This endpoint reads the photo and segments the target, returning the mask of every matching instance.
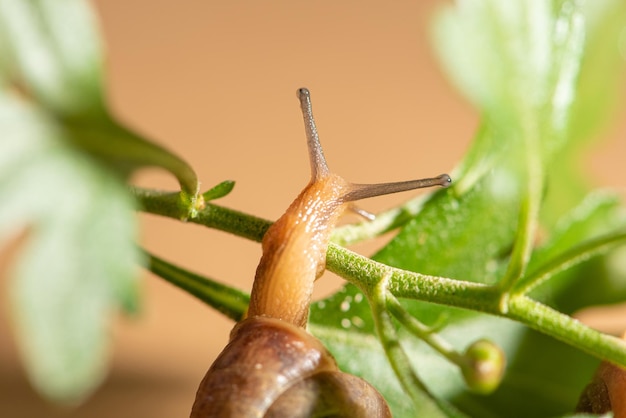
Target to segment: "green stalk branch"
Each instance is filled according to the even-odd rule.
[[[506,317],[520,322],[529,327],[562,341],[591,355],[626,368],[626,341],[597,331],[572,318],[526,296],[513,296],[509,299],[508,312]]]
[[[194,218],[187,219],[187,221],[236,235],[254,241],[260,242],[265,232],[272,222],[234,210],[210,203],[206,203],[204,208],[200,210]],[[132,188],[131,191],[145,212],[175,219],[179,219],[186,213],[178,204],[179,200],[178,193],[166,192],[140,188]]]
[[[463,356],[459,353],[446,341],[429,327],[424,324],[411,315],[404,309],[396,298],[391,294],[387,294],[387,308],[392,315],[408,330],[417,337],[422,340],[432,348],[450,361],[451,363],[459,365],[464,361]]]
[[[244,292],[223,284],[221,284],[214,280],[197,275],[173,265],[147,252],[145,252],[149,260],[148,269],[153,273],[179,288],[186,291],[220,312],[229,318],[235,321],[241,320],[246,310],[249,303],[249,295]]]
[[[386,265],[375,261],[334,244],[330,244],[327,253],[327,269],[337,274],[346,280],[360,287],[366,286],[371,287],[377,284],[379,277],[389,272],[390,276],[388,283],[389,289],[396,297],[408,298],[491,313],[499,313],[497,300],[499,293],[493,287],[482,284],[423,274],[390,267]]]
[[[626,242],[626,232],[621,232],[594,239],[579,245],[552,259],[540,266],[530,273],[515,287],[513,292],[520,295],[527,294],[535,288],[559,273],[585,261],[595,256],[605,253],[614,248]]]
[[[395,373],[402,385],[405,391],[415,403],[418,408],[420,405],[420,401],[427,393],[432,400],[432,396],[428,394],[427,388],[415,373],[409,360],[402,348],[396,330],[389,313],[386,308],[387,277],[384,275],[377,285],[370,289],[363,289],[370,303],[377,332],[381,341],[384,351]]]
[[[532,241],[534,238],[534,221],[532,208],[530,192],[523,200],[521,206],[518,227],[512,253],[506,272],[503,278],[499,281],[498,286],[501,290],[505,298],[511,288],[515,285],[516,281],[523,275],[525,267],[529,261],[532,248]]]
[[[497,313],[497,290],[483,284],[426,275],[393,268],[360,255],[331,242],[327,252],[327,269],[339,275],[348,281],[358,286],[374,286],[378,280],[386,271],[390,270],[389,290],[398,297],[412,298],[452,306],[492,313]],[[230,233],[259,242],[271,222],[208,202],[195,218],[187,221]],[[175,219],[179,219],[181,211],[177,204],[176,194],[142,189],[132,189],[145,212]]]
[[[532,253],[541,204],[541,195],[543,187],[543,169],[540,155],[540,148],[537,142],[537,130],[528,128],[525,137],[526,147],[525,151],[526,159],[524,169],[527,187],[522,198],[518,226],[511,257],[505,275],[498,283],[498,287],[502,293],[500,309],[506,309],[510,291],[524,274]]]
[[[422,195],[408,201],[402,205],[377,214],[374,220],[362,222],[355,224],[350,224],[339,227],[334,230],[332,234],[331,241],[338,245],[345,246],[354,244],[374,238],[398,228],[404,225],[421,211],[425,202],[429,199],[431,195]]]
[[[390,267],[331,243],[327,252],[327,268],[362,289],[372,289],[379,285],[380,278],[388,276],[385,285],[388,292],[399,298],[407,298],[472,310],[516,320],[536,330],[565,342],[602,359],[606,359],[616,364],[626,367],[626,343],[616,338],[598,332],[563,314],[525,296],[511,295],[506,301],[506,305],[502,310],[501,287],[420,274]],[[259,242],[271,222],[210,203],[197,216],[188,221],[227,232]],[[181,209],[177,204],[176,197],[169,193],[135,190],[135,194],[147,212],[180,220]],[[596,242],[596,246],[603,247],[613,245],[626,238],[622,234]],[[582,249],[580,255],[572,254],[572,258],[581,261],[584,257]],[[549,270],[553,267],[547,266],[534,274],[544,277],[540,272]],[[177,274],[184,275],[183,270],[175,268]]]
[[[391,271],[384,273],[375,285],[369,288],[362,288],[370,303],[377,332],[385,353],[396,376],[400,382],[404,390],[409,396],[420,413],[425,416],[432,416],[439,409],[443,410],[450,417],[457,417],[461,418],[465,416],[448,404],[434,397],[416,374],[408,356],[401,345],[400,340],[390,313],[387,309],[388,281]],[[434,412],[425,411],[425,405],[432,405]]]

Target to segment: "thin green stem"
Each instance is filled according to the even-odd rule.
[[[148,269],[155,274],[168,282],[181,289],[186,291],[233,320],[237,321],[241,320],[247,308],[249,301],[249,295],[244,292],[240,291],[209,278],[203,277],[173,265],[147,252],[145,252],[149,260]]]
[[[391,268],[392,274],[389,281],[390,291],[398,297],[412,298],[442,304],[493,313],[497,312],[496,306],[493,302],[498,293],[491,287],[479,283],[467,282],[417,273]],[[207,202],[205,208],[199,212],[197,217],[189,220],[189,222],[231,233],[249,239],[259,242],[272,222]],[[327,250],[327,268],[356,285],[373,286],[385,271],[391,267],[375,261],[332,243]],[[177,206],[176,193],[163,192],[141,189],[133,189],[134,193],[144,210],[148,213],[179,219],[182,210]]]
[[[511,295],[506,301],[506,305],[502,308],[501,287],[420,274],[390,267],[367,258],[334,244],[330,244],[327,253],[327,268],[362,289],[372,289],[378,285],[381,277],[388,275],[386,286],[387,291],[400,298],[407,298],[472,310],[509,318],[523,323],[534,329],[563,341],[600,358],[605,358],[614,363],[626,367],[626,343],[613,337],[605,335],[585,326],[573,319],[525,296]],[[208,203],[191,222],[235,234],[259,242],[271,223],[265,220]],[[147,212],[179,219],[181,210],[171,194],[159,192],[135,191],[137,197]],[[624,238],[615,236],[615,243]]]
[[[400,227],[420,213],[425,203],[432,195],[421,195],[409,201],[398,207],[377,214],[373,220],[359,223],[346,225],[336,228],[332,234],[331,241],[342,246],[350,245],[371,239],[391,231]]]
[[[498,289],[482,284],[422,274],[390,267],[331,243],[328,248],[327,255],[327,269],[337,274],[346,280],[358,286],[374,286],[382,275],[390,271],[389,284],[389,291],[397,297],[408,298],[491,313],[498,313]]]
[[[368,298],[372,309],[376,329],[384,351],[397,378],[405,391],[423,416],[436,416],[439,409],[443,410],[450,417],[463,417],[465,416],[448,404],[435,398],[416,374],[409,358],[401,346],[400,340],[391,316],[387,308],[387,282],[391,272],[386,272],[374,287],[362,289]],[[428,411],[428,406],[432,407],[432,411]]]
[[[194,223],[236,235],[248,239],[255,241],[260,242],[265,232],[271,224],[270,221],[210,203],[206,203],[205,207],[199,211],[196,217],[188,219],[188,222]],[[137,188],[133,188],[131,191],[139,202],[143,210],[148,213],[176,219],[180,219],[184,214],[184,210],[178,206],[178,193],[159,191]]]
[[[505,317],[521,322],[534,329],[566,343],[601,359],[607,360],[619,366],[626,367],[626,341],[597,331],[572,318],[526,296],[513,296],[509,299],[508,312]]]
[[[526,294],[552,277],[559,273],[585,261],[595,256],[603,254],[618,246],[626,243],[626,232],[619,232],[621,233],[612,234],[597,238],[581,244],[558,256],[551,259],[528,274],[514,289],[514,294]]]
[[[421,322],[411,315],[404,309],[396,298],[391,294],[387,294],[387,308],[392,315],[408,330],[413,334],[422,340],[432,348],[453,363],[459,365],[464,361],[463,356],[438,334],[434,333],[432,329]]]
[[[530,250],[532,247],[532,239],[534,236],[534,229],[532,217],[531,203],[531,199],[528,195],[523,198],[520,210],[520,215],[512,254],[507,269],[503,278],[499,281],[498,286],[505,295],[513,286],[518,279],[523,275],[525,266],[526,266],[530,257]]]
[[[538,152],[534,153],[535,147],[529,147],[527,164],[528,176],[526,193],[522,198],[519,221],[512,254],[507,269],[504,276],[498,283],[498,287],[502,293],[501,309],[505,309],[506,301],[511,290],[524,274],[532,253],[535,237],[540,208],[543,177],[541,170],[541,163]]]
[[[413,400],[423,398],[424,394],[428,392],[426,387],[417,376],[414,372],[409,360],[401,346],[400,341],[388,310],[386,304],[387,281],[388,277],[384,276],[377,285],[365,293],[370,301],[376,328],[385,352],[396,374],[405,390]],[[415,405],[419,406],[418,401]]]

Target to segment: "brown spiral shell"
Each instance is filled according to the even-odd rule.
[[[391,415],[384,399],[374,388],[362,379],[340,372],[333,357],[317,339],[302,329],[277,319],[261,317],[245,319],[233,329],[230,342],[212,365],[200,385],[190,417],[312,417],[316,416],[387,417]]]

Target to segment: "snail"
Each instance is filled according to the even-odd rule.
[[[330,235],[342,212],[354,201],[376,196],[435,185],[448,186],[451,181],[447,173],[434,178],[382,184],[351,184],[329,170],[321,147],[312,113],[310,94],[306,88],[297,91],[304,119],[311,170],[311,180],[282,216],[267,230],[262,241],[262,256],[255,275],[247,316],[232,329],[230,341],[207,372],[198,389],[191,414],[191,418],[220,417],[306,417],[315,416],[390,417],[391,413],[384,399],[373,386],[359,378],[340,371],[334,359],[321,342],[305,330],[315,280],[323,274]]]
[[[579,413],[600,414],[605,414],[612,412],[614,418],[626,418],[626,376],[626,369],[613,364],[607,361],[602,361],[597,369],[590,383],[586,386],[581,395],[575,411]],[[621,338],[626,341],[626,332]]]

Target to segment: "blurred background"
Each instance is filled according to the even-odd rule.
[[[237,180],[236,188],[218,203],[269,219],[277,219],[309,179],[303,124],[295,92],[302,85],[311,89],[315,116],[331,169],[356,182],[381,182],[430,176],[451,170],[462,156],[478,124],[478,114],[446,83],[430,46],[429,25],[441,0],[379,2],[369,1],[263,2],[176,0],[96,0],[95,4],[107,50],[108,99],[117,116],[135,129],[181,155],[196,169],[205,189],[225,179]],[[232,323],[186,294],[146,273],[141,315],[121,318],[113,325],[112,368],[108,378],[96,395],[74,410],[49,405],[34,393],[24,376],[6,318],[6,308],[0,314],[0,409],[5,417],[188,417],[197,385],[214,358],[226,342]],[[172,220],[141,215],[143,244],[157,255],[195,271],[249,290],[260,253],[259,244],[194,225],[185,225]],[[623,158],[626,152],[626,112],[623,105],[583,162],[596,184],[622,189],[626,186]],[[626,316],[615,310],[608,314],[582,316],[589,324],[617,334],[626,328]],[[133,180],[139,185],[176,190],[174,178],[157,171],[144,171]],[[365,208],[376,212],[410,197],[398,195],[365,202]],[[319,283],[316,296],[321,297],[342,283],[328,273]],[[358,251],[369,255],[377,244],[357,246]],[[6,269],[7,256],[0,257],[0,268]]]

